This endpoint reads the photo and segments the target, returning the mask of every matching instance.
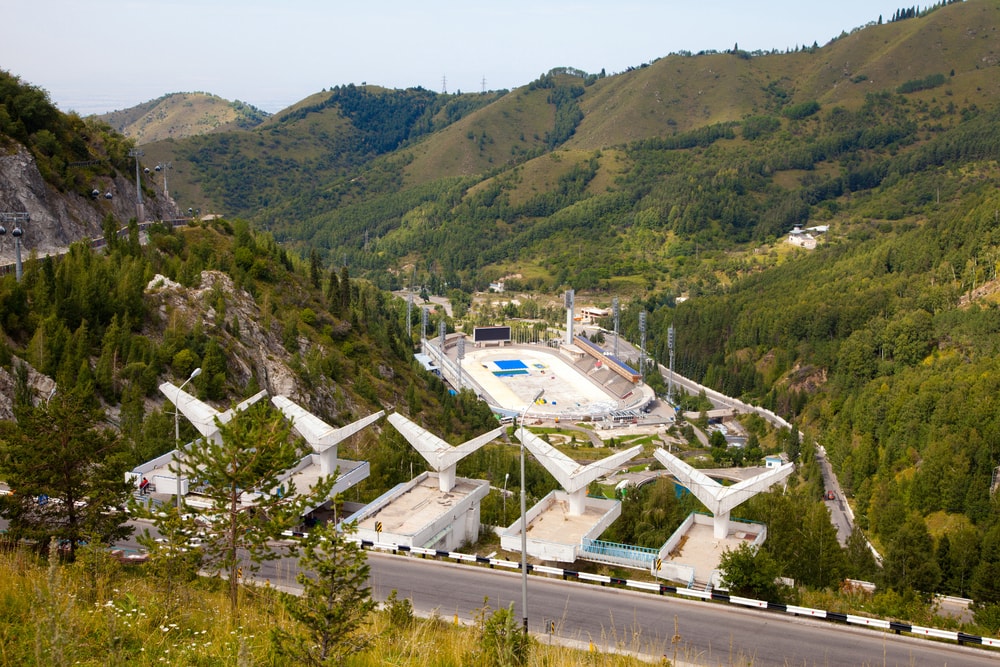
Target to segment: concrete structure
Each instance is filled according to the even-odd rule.
[[[789,233],[788,239],[788,243],[807,249],[814,249],[817,245],[817,237],[812,234],[822,234],[828,231],[829,227],[826,225],[816,226],[803,229],[800,225],[795,225]]]
[[[794,468],[794,464],[790,463],[766,471],[760,474],[731,486],[725,487],[660,447],[653,455],[687,488],[712,512],[714,519],[714,539],[724,539],[730,534],[729,517],[732,509],[790,475]]]
[[[427,461],[429,466],[438,473],[439,487],[442,493],[449,493],[456,484],[456,471],[458,462],[484,445],[502,434],[504,430],[502,426],[457,446],[452,446],[396,412],[387,419]]]
[[[441,493],[437,473],[425,472],[409,482],[396,487],[371,503],[349,519],[357,523],[357,538],[374,542],[453,551],[463,544],[478,540],[481,512],[481,501],[489,492],[489,482],[458,477],[449,493]]]
[[[526,551],[529,556],[545,561],[571,563],[584,556],[585,544],[596,540],[621,515],[621,504],[617,500],[588,497],[582,512],[573,515],[569,510],[570,497],[565,491],[553,491],[526,512],[527,529],[526,539]],[[506,550],[521,553],[521,523],[520,518],[501,533],[501,547]]]
[[[340,470],[330,496],[345,491],[368,477],[371,471],[367,462],[347,461],[337,457],[337,444],[383,416],[381,411],[341,428],[333,428],[285,397],[272,397],[273,402],[314,450],[279,477],[279,486],[289,490],[293,484],[296,491],[312,488],[322,477],[327,477]],[[222,442],[219,425],[227,423],[240,411],[246,409],[268,393],[262,391],[231,409],[220,412],[168,382],[159,388],[192,423],[203,437],[217,443]],[[138,486],[142,478],[148,478],[153,491],[157,496],[177,495],[186,496],[190,493],[189,475],[176,472],[184,470],[185,465],[183,452],[190,444],[168,453],[134,468],[125,476]],[[246,492],[241,499],[242,504],[252,505],[257,494]],[[190,498],[189,504],[196,507],[207,503]]]
[[[489,482],[456,477],[456,469],[459,461],[503,433],[503,426],[457,446],[453,446],[399,414],[395,413],[388,417],[389,421],[426,460],[434,472],[426,472],[384,494],[350,519],[357,522],[358,536],[362,539],[408,546],[452,550],[465,543],[477,541],[480,527],[481,501],[489,492]]]
[[[165,395],[199,432],[204,437],[217,443],[221,442],[219,425],[227,424],[234,417],[237,412],[244,410],[268,394],[263,390],[226,411],[220,412],[193,396],[170,383],[162,383],[159,388],[161,393]]]
[[[510,344],[503,346],[467,348],[462,367],[463,387],[472,389],[497,415],[518,416],[539,390],[545,389],[545,402],[530,406],[529,419],[601,421],[618,412],[632,410],[642,419],[641,409],[655,399],[655,393],[647,384],[636,385],[612,371],[607,364],[597,368],[596,360],[577,347]],[[457,342],[462,334],[453,334],[447,338],[446,350],[442,351],[436,339],[424,342],[423,349],[433,360],[445,380],[456,386],[458,381]],[[512,373],[499,366],[518,362],[522,365]],[[579,356],[574,358],[570,351],[576,351]]]
[[[367,461],[351,461],[338,458],[338,444],[384,416],[384,411],[377,412],[340,428],[332,427],[286,397],[276,396],[270,400],[290,422],[295,430],[306,440],[313,452],[303,458],[286,478],[293,481],[296,489],[305,489],[314,485],[320,478],[337,474],[337,479],[331,492],[331,496],[341,493],[367,478],[371,472]]]
[[[573,562],[580,557],[586,543],[594,541],[620,516],[621,506],[617,500],[590,498],[586,495],[590,483],[612,472],[642,451],[642,446],[636,446],[587,465],[581,465],[521,426],[517,433],[526,447],[562,486],[563,490],[550,493],[526,513],[525,549],[528,555],[547,561]],[[501,547],[511,551],[521,552],[522,523],[520,519],[501,533]]]
[[[714,536],[714,519],[704,514],[691,513],[660,549],[652,569],[654,576],[671,580],[693,588],[696,584],[718,586],[720,582],[719,566],[723,554],[729,550],[735,550],[742,544],[757,546],[763,543],[767,535],[766,525],[734,520],[729,521],[729,532],[723,539]]]
[[[219,425],[229,423],[238,411],[243,411],[268,393],[261,391],[232,408],[221,412],[210,406],[170,383],[164,383],[158,388],[194,426],[202,436],[215,442],[221,442]],[[152,492],[159,494],[186,496],[189,491],[189,480],[187,476],[176,472],[183,468],[183,450],[191,444],[186,445],[138,466],[125,474],[127,480],[131,481],[138,487],[144,477],[152,484]]]
[[[585,509],[587,489],[592,482],[617,470],[626,462],[642,452],[643,447],[638,445],[587,465],[581,465],[522,426],[517,432],[518,438],[522,440],[526,447],[556,480],[567,494],[569,503],[568,513],[572,516],[581,515]]]

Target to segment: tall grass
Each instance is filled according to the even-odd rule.
[[[226,584],[218,579],[200,578],[184,583],[171,582],[169,587],[145,565],[123,565],[98,550],[81,555],[74,564],[61,564],[57,552],[46,561],[29,551],[17,549],[0,552],[0,667],[85,665],[108,666],[141,664],[148,665],[205,666],[228,665],[244,666],[292,664],[276,652],[270,638],[272,630],[301,631],[286,613],[279,592],[268,586],[243,586],[239,618],[231,617]],[[400,620],[390,609],[370,615],[368,631],[374,640],[367,651],[350,657],[344,665],[358,667],[392,665],[425,667],[491,664],[481,650],[481,627],[460,626],[455,620],[437,617]],[[527,665],[628,667],[650,663],[634,656],[644,650],[639,637],[604,637],[591,640],[583,638],[568,646],[553,637],[534,641]]]

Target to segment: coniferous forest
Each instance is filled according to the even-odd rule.
[[[272,341],[333,424],[384,406],[402,406],[431,430],[455,438],[487,429],[493,416],[468,392],[455,395],[412,363],[405,304],[388,292],[408,287],[451,299],[456,308],[446,328],[524,319],[560,321],[554,303],[567,288],[598,306],[622,299],[622,335],[638,342],[639,312],[646,312],[648,353],[667,364],[669,327],[676,331],[676,371],[721,392],[775,411],[803,432],[802,463],[793,494],[749,504],[745,512],[776,527],[764,551],[778,572],[817,590],[834,588],[844,576],[873,580],[899,597],[881,610],[895,616],[935,592],[973,599],[980,628],[1000,630],[1000,409],[1000,146],[994,30],[1000,29],[1000,2],[969,0],[908,9],[837,36],[827,44],[768,52],[675,53],[614,75],[558,68],[515,90],[470,95],[341,84],[249,128],[144,145],[150,159],[187,165],[175,175],[177,206],[225,213],[217,220],[139,230],[135,220],[107,220],[106,229],[129,228],[98,251],[82,241],[58,258],[31,258],[20,283],[9,274],[0,281],[0,364],[14,379],[13,404],[35,402],[19,359],[53,380],[60,392],[82,388],[113,415],[131,461],[143,460],[173,447],[171,420],[158,402],[157,385],[204,368],[192,385],[203,399],[222,404],[253,394],[262,378],[232,362],[241,346]],[[88,196],[92,180],[108,171],[129,172],[128,141],[97,120],[59,113],[41,90],[7,74],[0,77],[0,131],[5,147],[26,146],[58,196]],[[825,448],[861,529],[884,559],[876,566],[859,538],[843,549],[831,544],[812,452]],[[691,508],[653,487],[635,497],[613,539],[651,545]],[[367,452],[374,475],[361,492],[373,497],[423,464],[386,429]],[[184,319],[178,304],[149,295],[155,275],[202,292],[202,306],[213,318]],[[255,299],[262,339],[224,288],[202,285],[205,271],[219,273]],[[486,316],[472,301],[500,278],[518,298]],[[513,460],[493,450],[471,463],[494,482],[512,470]],[[795,226],[819,239],[811,250],[787,242]],[[536,468],[527,486],[539,498],[551,485]],[[100,164],[70,168],[99,154]],[[780,435],[760,432],[776,448]]]

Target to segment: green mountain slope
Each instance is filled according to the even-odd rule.
[[[645,285],[665,285],[664,277],[651,274],[652,250],[678,254],[668,247],[675,235],[699,234],[702,248],[773,241],[795,222],[826,221],[819,203],[842,195],[834,191],[802,201],[799,189],[856,172],[881,153],[913,150],[932,136],[953,131],[971,110],[991,106],[993,47],[988,37],[1000,21],[996,2],[974,1],[947,5],[919,17],[856,29],[826,45],[787,53],[750,54],[738,52],[666,56],[647,66],[611,77],[591,76],[569,69],[555,71],[506,95],[441,95],[421,90],[394,91],[350,86],[319,94],[252,131],[219,134],[147,147],[150,155],[174,157],[178,202],[242,216],[274,232],[285,242],[339,256],[371,271],[400,270],[415,257],[477,287],[506,270],[502,259],[516,250],[519,263],[529,262],[549,286],[581,273],[575,265],[551,256],[570,237],[569,258],[581,255],[580,242],[612,244],[613,268],[605,269],[611,258],[590,262],[598,273],[572,285],[578,288],[610,285],[611,275]],[[554,165],[577,166],[573,175]],[[480,242],[455,241],[457,233]],[[467,249],[456,257],[454,245]]]
[[[774,409],[826,448],[851,496],[856,516],[885,557],[884,586],[897,591],[945,591],[1000,606],[995,573],[1000,570],[1000,502],[993,479],[1000,465],[1000,414],[996,402],[998,307],[1000,144],[996,42],[1000,21],[998,0],[967,0],[904,19],[866,26],[825,45],[783,53],[676,54],[619,75],[604,77],[559,69],[507,94],[446,96],[419,89],[389,91],[349,86],[319,93],[255,128],[150,144],[146,155],[173,161],[179,204],[223,211],[271,233],[276,243],[244,248],[232,261],[244,272],[285,280],[266,257],[310,257],[321,276],[328,266],[346,267],[386,289],[415,280],[432,291],[484,289],[491,280],[514,273],[507,287],[553,294],[571,286],[598,303],[619,295],[627,304],[622,327],[636,341],[639,311],[648,313],[647,344],[652,357],[667,362],[667,329],[677,327],[677,370],[725,392]],[[339,354],[300,357],[313,375],[361,370],[354,394],[394,402],[401,392],[369,360],[385,348],[332,338]],[[398,328],[401,314],[391,308],[371,291],[357,296],[367,327]],[[912,534],[929,530],[936,550],[922,549],[921,580],[909,580]],[[793,225],[828,229],[813,251],[785,242]],[[300,333],[318,312],[310,301],[282,310]],[[207,242],[188,248],[189,271],[213,254]],[[342,319],[333,318],[325,335],[334,336]],[[940,545],[962,543],[961,557]],[[524,314],[512,304],[503,316]],[[810,480],[818,500],[822,482]]]
[[[202,134],[240,128],[249,129],[257,126],[267,119],[269,114],[239,101],[230,102],[216,96],[205,93],[172,93],[146,103],[127,109],[99,115],[98,118],[126,136],[133,138],[139,145],[167,139],[179,139]]]

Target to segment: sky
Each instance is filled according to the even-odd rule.
[[[439,0],[380,1],[295,0],[0,0],[4,29],[0,44],[0,68],[45,91],[60,109],[85,115],[123,109],[175,92],[208,92],[230,100],[240,100],[272,113],[332,86],[367,83],[392,88],[418,87],[451,93],[517,88],[555,67],[573,67],[592,73],[618,73],[679,51],[724,50],[737,46],[748,51],[792,48],[826,43],[839,34],[892,15],[900,4],[886,1],[746,0],[501,0],[470,2]]]

